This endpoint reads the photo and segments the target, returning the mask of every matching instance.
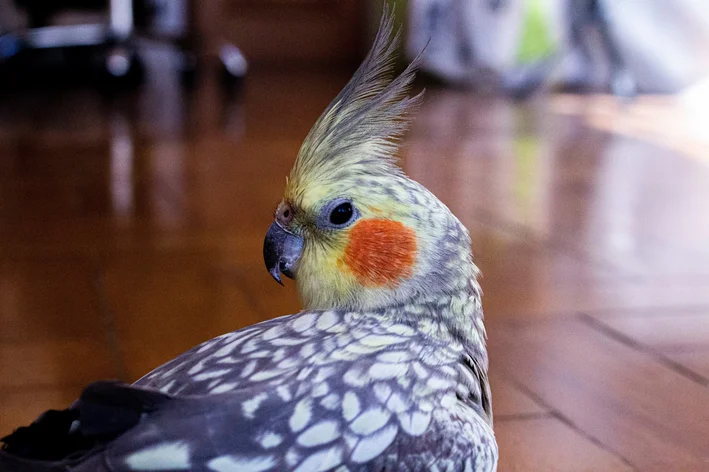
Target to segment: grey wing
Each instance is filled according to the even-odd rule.
[[[430,416],[411,410],[405,415],[395,415],[380,402],[361,396],[345,401],[360,401],[358,414],[347,421],[342,407],[322,398],[306,397],[287,404],[272,397],[262,403],[263,411],[249,420],[243,413],[244,398],[231,393],[230,398],[218,401],[214,398],[202,400],[202,404],[178,403],[159,413],[110,445],[104,453],[104,461],[112,471],[121,472],[144,470],[239,471],[285,471],[308,472],[323,470],[356,471],[408,471],[492,472],[496,469],[497,449],[491,427],[472,410],[452,412],[434,410]]]
[[[417,470],[494,471],[497,445],[483,410],[463,381],[462,346],[431,339],[412,328],[394,323],[383,323],[381,318],[331,312],[315,312],[281,318],[217,338],[196,348],[155,371],[137,383],[180,395],[164,409],[150,414],[146,420],[109,446],[104,456],[114,471],[170,469],[174,470],[244,471],[385,470]]]

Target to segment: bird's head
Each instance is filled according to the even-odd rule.
[[[393,70],[398,34],[392,37],[392,17],[385,13],[372,49],[350,81],[320,117],[304,141],[287,181],[284,197],[278,206],[264,244],[264,258],[270,273],[280,283],[280,273],[295,279],[304,305],[310,309],[374,309],[407,302],[417,297],[457,290],[469,282],[477,271],[471,260],[469,236],[465,228],[443,203],[420,184],[408,178],[396,164],[398,141],[407,127],[408,118],[421,99],[421,95],[410,97],[408,93],[418,61],[414,61],[400,76],[394,77]]]

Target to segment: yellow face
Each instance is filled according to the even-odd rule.
[[[416,232],[412,225],[406,208],[385,195],[355,191],[352,187],[335,185],[331,186],[317,186],[311,191],[295,191],[290,189],[276,211],[276,220],[283,229],[303,241],[302,252],[292,274],[296,280],[305,306],[309,308],[325,308],[376,305],[376,298],[386,297],[387,292],[394,292],[400,284],[413,276],[418,254],[419,244]]]
[[[403,302],[431,288],[431,273],[442,287],[441,275],[446,271],[435,244],[436,228],[447,231],[450,221],[438,221],[450,217],[449,212],[426,190],[405,177],[397,164],[396,154],[412,113],[421,101],[421,95],[409,96],[418,61],[413,61],[399,76],[395,74],[396,37],[391,17],[385,14],[371,50],[353,77],[320,116],[303,142],[290,174],[285,194],[265,241],[264,258],[269,271],[279,282],[281,273],[295,278],[306,308],[346,308],[369,309]]]

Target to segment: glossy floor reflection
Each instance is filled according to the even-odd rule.
[[[427,92],[425,104],[408,138],[403,155],[404,168],[447,203],[471,231],[476,259],[483,272],[496,423],[501,450],[501,471],[709,471],[709,217],[709,175],[707,142],[682,138],[683,116],[669,99],[646,99],[624,108],[605,98],[555,97],[522,105],[436,88]],[[261,259],[262,239],[300,143],[317,116],[348,78],[348,73],[262,73],[251,76],[243,97],[224,97],[209,79],[192,94],[183,94],[171,74],[150,72],[151,83],[141,91],[118,98],[87,90],[4,93],[0,104],[0,434],[50,408],[66,405],[90,380],[109,377],[131,380],[206,338],[299,309],[293,285],[281,288],[270,279]]]

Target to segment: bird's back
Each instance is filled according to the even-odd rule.
[[[146,422],[113,443],[105,453],[114,470],[138,470],[159,460],[168,460],[171,468],[189,470],[326,470],[344,465],[347,470],[414,470],[493,470],[474,466],[492,462],[496,447],[485,408],[486,382],[475,369],[464,346],[450,339],[444,340],[422,331],[418,325],[407,325],[386,320],[382,315],[328,311],[310,312],[279,318],[213,339],[185,353],[142,378],[135,386],[159,390],[175,397]]]

